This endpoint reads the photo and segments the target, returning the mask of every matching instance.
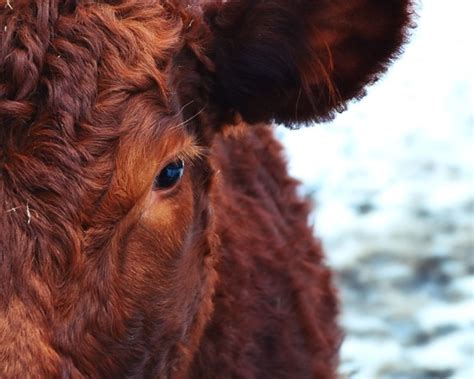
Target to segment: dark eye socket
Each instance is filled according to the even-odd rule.
[[[161,190],[168,189],[176,185],[183,175],[184,171],[184,164],[183,160],[179,159],[170,163],[165,167],[163,169],[155,178],[153,186],[153,190]]]

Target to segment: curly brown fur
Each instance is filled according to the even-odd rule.
[[[85,0],[0,0],[0,378],[99,378],[104,377],[211,378],[334,378],[341,333],[336,323],[337,300],[319,242],[314,240],[307,219],[310,206],[297,196],[297,183],[288,177],[283,153],[267,125],[249,126],[245,123],[272,120],[293,122],[328,119],[381,74],[403,41],[411,7],[407,0],[295,1],[290,9],[288,1],[251,1],[206,2],[178,0],[114,0],[97,2]],[[168,190],[154,187],[155,179],[167,164],[177,159],[184,160],[185,174],[176,186]]]

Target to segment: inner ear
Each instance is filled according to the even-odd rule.
[[[215,66],[215,82],[212,99],[224,111],[239,113],[245,121],[251,123],[275,121],[289,125],[314,121],[324,121],[332,118],[336,112],[344,110],[349,100],[362,97],[365,93],[364,88],[377,80],[400,51],[400,47],[406,39],[412,13],[411,0],[272,0],[213,1],[205,6],[205,14],[213,36],[211,56]]]

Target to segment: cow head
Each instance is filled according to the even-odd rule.
[[[248,124],[276,121],[289,125],[329,119],[349,101],[364,95],[364,87],[377,79],[397,53],[404,40],[410,12],[409,0],[324,0],[158,1],[0,0],[0,376],[5,378],[24,377],[113,377],[143,373],[160,377],[184,374],[212,311],[212,294],[218,278],[214,268],[218,253],[213,214],[220,198],[213,176],[218,164],[211,154],[214,137],[242,119]]]

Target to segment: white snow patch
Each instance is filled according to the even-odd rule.
[[[417,367],[429,367],[432,369],[442,369],[462,367],[466,365],[466,352],[472,356],[474,353],[474,334],[472,331],[469,333],[464,333],[460,332],[436,339],[434,342],[425,346],[409,349],[406,354],[409,358],[412,364]]]
[[[454,324],[458,327],[470,327],[474,328],[474,298],[473,298],[454,304],[448,306],[444,303],[435,303],[425,307],[418,312],[417,311],[416,317],[421,326],[425,330],[431,330],[440,327]]]

